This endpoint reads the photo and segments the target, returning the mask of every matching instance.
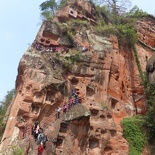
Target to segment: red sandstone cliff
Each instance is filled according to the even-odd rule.
[[[20,61],[18,69],[18,73],[16,83],[16,95],[12,106],[7,124],[3,137],[7,139],[1,143],[1,151],[3,151],[12,144],[18,144],[28,151],[30,155],[36,154],[36,149],[37,145],[31,136],[31,127],[37,119],[48,136],[47,149],[43,154],[83,155],[87,154],[92,155],[109,155],[127,155],[129,147],[127,142],[122,136],[122,128],[119,122],[125,117],[134,115],[137,113],[145,113],[147,108],[145,103],[144,92],[136,62],[133,52],[130,48],[124,47],[119,47],[117,37],[112,35],[109,37],[98,35],[92,30],[95,23],[95,16],[92,15],[94,10],[92,6],[87,2],[79,1],[76,9],[69,6],[74,6],[74,2],[58,12],[52,22],[43,22],[34,42],[26,51]],[[140,42],[136,46],[139,60],[143,71],[145,71],[147,61],[153,54],[155,43],[155,28],[154,30],[155,21],[150,18],[145,18],[135,23]],[[56,22],[64,23],[64,28],[67,21],[72,20],[71,18],[89,20],[91,23],[90,27],[80,26],[76,29],[73,44]],[[82,103],[74,106],[65,114],[61,113],[60,119],[56,119],[56,113],[55,111],[58,106],[63,107],[64,102],[68,100],[68,98],[71,94],[72,87],[75,87]],[[80,10],[82,7],[87,12],[84,16]],[[71,59],[78,57],[78,61],[72,62]]]

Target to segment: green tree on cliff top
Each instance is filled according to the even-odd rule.
[[[46,19],[52,19],[58,7],[57,2],[54,0],[48,0],[46,1],[41,4],[40,3],[40,8],[42,12],[41,13],[42,17]]]

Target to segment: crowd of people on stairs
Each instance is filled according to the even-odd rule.
[[[44,133],[43,128],[40,127],[39,121],[36,121],[33,126],[32,129],[32,134],[34,138],[36,143],[37,143],[38,147],[37,150],[38,148],[38,155],[42,155],[44,149],[46,149],[46,143],[48,140],[47,134]],[[65,113],[70,110],[72,106],[79,104],[77,103],[81,103],[81,102],[79,98],[79,95],[77,93],[75,88],[73,88],[72,91],[72,96],[70,97],[69,98],[67,102],[66,100],[62,108],[58,106],[56,110],[56,118],[59,119],[60,117],[61,110],[63,109],[63,113]]]
[[[37,50],[43,52],[48,52],[53,53],[57,52],[62,53],[68,53],[69,49],[68,47],[63,47],[59,46],[61,47],[57,46],[46,46],[39,43],[35,40],[32,44],[31,46],[35,48]]]
[[[47,134],[44,133],[42,128],[40,126],[38,121],[37,120],[34,124],[33,128],[32,129],[32,134],[34,138],[37,143],[38,147],[38,155],[42,155],[43,150],[46,149],[46,142],[48,141]]]
[[[73,88],[72,91],[72,96],[70,97],[69,98],[67,102],[66,100],[62,108],[59,106],[58,106],[56,110],[57,114],[56,116],[58,120],[59,117],[60,119],[60,114],[62,109],[64,114],[65,113],[70,110],[72,106],[79,104],[77,103],[82,103],[81,97],[80,99],[79,96],[77,93],[75,88]]]

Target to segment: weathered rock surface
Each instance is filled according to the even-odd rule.
[[[137,113],[144,114],[147,109],[145,101],[144,92],[134,54],[130,48],[124,47],[119,47],[117,37],[113,36],[107,37],[95,34],[91,26],[80,26],[76,30],[72,45],[69,38],[65,38],[64,30],[60,28],[58,24],[51,22],[43,22],[41,27],[32,46],[27,49],[20,61],[18,69],[18,74],[16,82],[16,95],[10,113],[5,132],[3,138],[7,138],[2,142],[1,149],[3,151],[7,148],[14,142],[18,144],[28,151],[30,155],[36,154],[36,143],[31,136],[31,129],[34,122],[38,120],[44,131],[48,136],[47,148],[44,154],[83,155],[89,154],[90,155],[127,155],[129,147],[127,142],[122,136],[122,128],[120,122],[125,117],[132,116]],[[147,30],[154,31],[154,27],[155,21],[142,20],[137,22],[137,31],[139,36],[139,40],[145,44],[137,44],[136,47],[139,60],[143,71],[145,71],[147,61],[153,54],[152,48],[155,46],[154,42],[155,36]],[[82,19],[82,12],[79,12],[80,8],[84,8],[86,13],[83,17],[86,21],[89,20],[94,24],[94,18],[91,5],[84,1],[80,1],[75,5],[74,1],[70,1],[68,6],[59,11],[54,19],[55,22],[63,23],[65,29],[66,21],[72,20],[73,14],[77,19]],[[71,95],[74,86],[82,103],[73,106],[68,112],[64,113],[61,111],[60,118],[56,120],[56,113],[55,111],[58,106],[63,107],[64,103]],[[9,148],[6,153],[9,155]],[[71,6],[75,6],[74,11]],[[142,35],[146,36],[143,39]]]
[[[142,20],[138,21],[137,20],[136,27],[138,30],[139,41],[141,42],[152,49],[155,50],[155,39],[154,41],[155,36],[154,31],[155,33],[155,26],[154,19],[151,17],[146,17]]]

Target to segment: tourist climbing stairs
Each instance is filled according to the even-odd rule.
[[[77,103],[67,110],[67,112],[63,112],[61,109],[60,118],[57,118],[57,112],[55,111],[53,111],[53,113],[47,108],[48,109],[46,115],[42,118],[45,118],[40,122],[40,126],[47,135],[49,140],[47,143],[47,149],[43,151],[43,155],[45,155],[50,154],[47,152],[51,152],[51,147],[54,147],[54,143],[56,144],[54,149],[52,150],[56,150],[56,155],[58,155],[62,153],[63,149],[63,142],[66,136],[68,124],[67,122],[71,120],[79,117],[84,114],[79,113],[84,109],[82,105],[78,103]],[[32,135],[31,130],[32,132],[32,126],[27,126],[25,130],[27,136],[26,136],[28,140],[27,147],[25,153],[25,155],[29,155],[28,152],[31,152],[31,155],[36,155],[38,146],[37,143]],[[83,96],[81,93],[79,88],[77,87],[75,87],[77,93],[79,97],[79,99]],[[62,106],[61,108],[63,109]]]

